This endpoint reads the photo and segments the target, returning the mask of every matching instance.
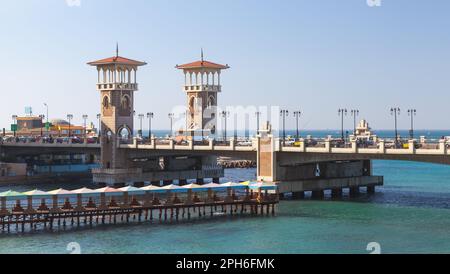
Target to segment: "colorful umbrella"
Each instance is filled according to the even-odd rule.
[[[239,184],[246,186],[248,186],[252,183],[249,181],[244,181],[246,182],[242,182]]]
[[[28,196],[50,196],[47,192],[41,191],[37,189],[34,190],[22,193],[25,195]]]
[[[104,193],[108,196],[115,196],[123,194],[123,190],[122,192],[121,190],[109,187],[103,187],[105,188],[101,188],[93,191],[96,193]]]
[[[249,184],[249,187],[252,189],[257,189],[261,188],[261,190],[275,190],[277,188],[276,184],[272,183],[257,182],[253,182]]]
[[[203,187],[208,189],[223,190],[224,190],[228,187],[225,187],[220,184],[212,183],[208,183],[210,184],[206,184],[201,187]]]
[[[183,188],[194,191],[195,192],[205,191],[209,188],[207,188],[204,186],[203,186],[196,184],[189,184],[181,187],[183,187]]]
[[[221,186],[229,188],[240,189],[246,188],[247,186],[241,184],[231,182],[227,183],[221,184]]]
[[[165,190],[160,187],[152,185],[149,185],[147,186],[139,188],[144,191],[151,192],[165,192]]]
[[[74,190],[71,192],[75,194],[90,195],[94,195],[99,194],[94,191],[94,190],[84,187],[85,188],[76,189],[78,190]]]
[[[125,187],[118,189],[121,191],[130,193],[135,194],[144,194],[145,192],[145,191],[139,188],[134,187],[130,186]]]
[[[2,193],[0,193],[0,197],[13,198],[22,198],[26,196],[22,193],[10,190]]]
[[[165,186],[160,189],[162,189],[167,191],[176,192],[186,192],[187,190],[186,188],[175,185],[172,184],[172,185]]]
[[[47,194],[54,195],[73,195],[74,193],[70,191],[60,188],[61,189],[57,189],[52,191],[47,192]]]

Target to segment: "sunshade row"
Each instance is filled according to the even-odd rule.
[[[0,193],[0,197],[14,198],[31,196],[33,197],[62,196],[84,195],[84,196],[105,194],[109,196],[114,195],[120,195],[124,193],[138,194],[153,193],[178,192],[188,192],[189,190],[196,192],[206,191],[210,189],[218,191],[230,189],[243,189],[248,188],[252,189],[273,190],[277,188],[274,184],[255,182],[250,182],[236,183],[230,182],[228,183],[220,184],[212,183],[203,185],[191,184],[182,186],[172,185],[161,187],[151,185],[139,188],[130,186],[119,188],[106,187],[94,190],[87,188],[83,188],[71,191],[63,189],[58,189],[46,192],[38,190],[34,190],[26,192],[17,192],[12,190]]]

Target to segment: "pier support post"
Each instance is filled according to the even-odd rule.
[[[375,186],[367,186],[367,193],[370,194],[374,194],[375,192]]]
[[[332,189],[331,196],[332,194],[332,198],[340,198],[342,197],[342,193],[343,193],[341,188],[336,188],[338,189]]]
[[[198,183],[196,184],[203,185],[204,183],[204,179],[202,178],[197,178],[196,182]]]
[[[349,192],[351,197],[355,197],[359,195],[360,194],[360,190],[359,187],[351,187],[349,190]]]
[[[318,190],[316,191],[312,191],[312,198],[315,199],[323,199],[324,197],[324,190]]]
[[[187,185],[187,180],[185,179],[179,179],[179,186],[182,186]]]
[[[135,182],[133,185],[133,186],[138,188],[146,186],[145,185],[145,183],[143,182]]]
[[[303,191],[299,191],[301,192],[293,192],[292,194],[292,198],[293,200],[297,200],[304,199],[305,197],[305,192]]]
[[[155,186],[159,186],[158,187],[161,185],[161,182],[159,181],[153,181],[152,180],[151,185]]]
[[[220,182],[220,178],[213,178],[213,183],[219,184]]]
[[[173,180],[164,180],[163,183],[164,187],[165,186],[173,184]]]

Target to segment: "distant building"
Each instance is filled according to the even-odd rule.
[[[27,116],[23,117],[17,117],[17,135],[21,135],[32,136],[39,135],[41,134],[41,130],[44,126],[43,120],[41,117],[37,116]]]
[[[70,131],[70,136],[84,137],[86,131],[88,136],[92,136],[96,135],[96,130],[92,124],[86,127],[86,129],[82,126],[70,124],[66,120],[60,119],[54,119],[50,121],[50,127],[48,130],[45,126],[45,123],[41,117],[29,116],[25,117],[17,117],[17,130],[16,134],[19,136],[45,136],[49,135],[55,137],[69,137],[69,129]]]
[[[356,139],[359,140],[363,140],[367,141],[372,140],[372,141],[376,140],[377,136],[372,133],[369,124],[365,119],[361,120],[356,128]]]
[[[85,133],[85,130],[83,126],[79,126],[71,124],[68,122],[62,119],[55,119],[50,121],[51,125],[50,132],[51,135],[55,137],[66,137],[71,136],[84,137]],[[70,129],[70,133],[69,135],[69,131]]]

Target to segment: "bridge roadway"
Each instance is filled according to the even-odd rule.
[[[349,142],[343,147],[336,146],[336,140],[327,139],[317,140],[316,145],[309,145],[309,141],[301,139],[298,146],[284,145],[281,139],[274,137],[273,152],[284,155],[278,159],[289,159],[290,163],[294,158],[297,164],[330,161],[363,160],[399,160],[435,163],[450,165],[449,141],[441,140],[437,143],[419,145],[413,141],[409,141],[408,148],[392,148],[387,141],[381,140],[369,147],[362,146],[353,141]],[[255,160],[258,149],[258,138],[252,138],[252,145],[240,145],[232,139],[225,144],[213,141],[206,144],[195,144],[191,142],[181,145],[170,139],[154,139],[149,143],[145,144],[139,143],[136,138],[132,142],[119,144],[121,149],[129,149],[129,158],[137,158],[149,156],[181,155],[185,154],[196,155],[211,155],[238,158],[239,159]],[[69,153],[83,153],[100,154],[100,144],[76,143],[26,143],[13,141],[0,143],[0,152],[12,156],[24,154],[33,155],[64,152]]]

